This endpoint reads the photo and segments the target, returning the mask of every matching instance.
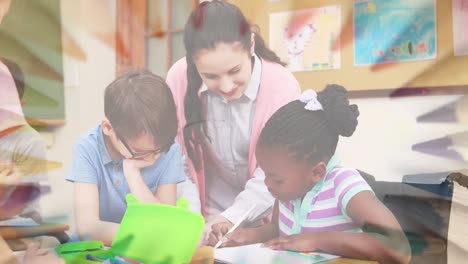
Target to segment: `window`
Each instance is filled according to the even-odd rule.
[[[117,75],[131,67],[146,67],[156,74],[165,77],[171,65],[186,54],[183,42],[183,30],[186,22],[191,12],[198,4],[198,0],[118,0],[117,5]]]

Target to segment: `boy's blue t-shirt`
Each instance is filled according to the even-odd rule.
[[[79,138],[74,147],[72,164],[68,175],[66,179],[72,182],[77,182],[92,183],[97,185],[99,194],[99,198],[100,220],[105,221],[120,223],[127,207],[125,197],[130,191],[122,167],[122,160],[112,160],[105,146],[101,124],[96,127],[89,131]],[[178,143],[174,143],[167,153],[162,153],[156,162],[152,165],[142,169],[141,174],[146,184],[153,193],[159,185],[166,184],[175,184],[187,180],[182,162],[182,151]]]

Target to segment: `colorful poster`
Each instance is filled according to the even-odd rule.
[[[337,5],[296,11],[276,13],[270,14],[270,37],[269,42],[270,46],[280,57],[283,61],[288,62],[288,68],[292,71],[310,71],[339,69],[341,65],[341,58],[339,38],[341,31],[341,7]]]
[[[455,56],[459,56],[468,55],[468,0],[453,0],[453,23],[454,45],[454,50]]]
[[[436,0],[394,0],[390,1],[386,0],[359,0],[354,3],[354,38],[355,44],[354,61],[355,65],[365,65],[382,63],[434,59],[437,51],[436,40]]]

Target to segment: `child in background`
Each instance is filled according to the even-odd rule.
[[[39,186],[39,181],[43,181],[47,180],[47,176],[46,172],[47,168],[46,151],[45,143],[37,131],[29,125],[24,117],[22,109],[23,97],[26,88],[24,74],[19,65],[13,61],[2,57],[0,61],[6,68],[13,79],[17,92],[6,97],[14,97],[18,96],[19,101],[16,100],[15,107],[15,114],[11,113],[10,118],[6,119],[0,113],[0,163],[10,163],[15,165],[22,176],[21,183],[27,183],[35,186]],[[38,199],[29,203],[26,208],[22,209],[19,207],[11,208],[11,212],[0,210],[4,217],[13,217],[17,212],[20,216],[31,218],[38,223],[42,222],[42,218],[40,214],[40,208]],[[13,86],[13,82],[2,82],[4,90],[8,86]],[[22,119],[22,123],[11,124],[8,122]],[[14,103],[13,98],[9,98],[10,101]]]
[[[8,68],[0,61],[0,99],[0,154],[4,154],[8,152],[3,148],[11,142],[2,140],[9,135],[27,124],[22,111],[17,89],[13,78]],[[19,201],[12,198],[13,194],[16,190],[16,186],[20,183],[24,176],[18,167],[12,161],[11,157],[7,157],[0,155],[0,220],[9,218],[21,212],[28,204],[23,201]],[[23,263],[28,264],[44,263],[59,264],[65,263],[63,259],[59,258],[50,250],[39,250],[39,245],[36,243],[30,243],[26,251]],[[9,263],[13,264],[20,263],[17,257],[8,246],[4,239],[0,235],[0,263]],[[6,3],[8,8],[9,2],[4,2],[0,1],[0,22],[2,18],[2,7]],[[24,197],[29,194],[23,193],[19,197]]]
[[[7,66],[0,62],[0,134],[5,135],[9,132],[27,124],[23,114],[19,100],[18,91],[10,71]],[[3,215],[2,208],[8,201],[12,193],[15,189],[15,185],[18,184],[23,176],[15,166],[11,164],[4,166],[4,160],[0,157],[0,169],[0,220],[9,217],[10,213]],[[49,250],[39,250],[39,245],[34,243],[29,245],[22,262],[25,264],[48,263],[53,264],[62,264],[66,262],[63,259],[59,258]],[[20,262],[0,235],[0,263],[16,264]],[[8,11],[12,0],[4,0],[0,2],[0,26],[4,17]],[[0,147],[2,146],[0,142]]]
[[[265,184],[276,199],[272,223],[253,229],[239,229],[229,235],[223,245],[228,246],[265,242],[264,246],[277,250],[288,250],[306,252],[318,250],[348,258],[375,260],[381,263],[407,263],[409,259],[409,244],[399,224],[393,215],[375,196],[370,187],[357,170],[340,166],[334,156],[339,136],[351,136],[355,130],[359,113],[356,105],[349,105],[346,91],[342,86],[331,85],[318,94],[311,90],[304,92],[300,99],[292,102],[279,109],[269,120],[262,131],[257,145],[256,154],[260,166],[265,172]],[[363,227],[372,227],[377,233],[363,232]],[[213,235],[212,240],[217,240]]]
[[[132,193],[143,203],[159,203],[176,205],[176,184],[186,179],[182,159],[181,147],[174,142],[177,131],[177,121],[175,104],[171,92],[163,79],[145,70],[136,70],[123,75],[111,83],[105,90],[104,103],[105,118],[100,125],[83,135],[75,145],[72,164],[67,180],[74,182],[75,211],[78,234],[81,239],[100,240],[110,246],[127,207],[125,197],[128,193]]]

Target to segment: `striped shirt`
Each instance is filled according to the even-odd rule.
[[[316,184],[312,190],[308,192],[302,200],[300,198],[292,201],[279,201],[279,228],[281,236],[303,233],[321,232],[330,231],[353,232],[362,232],[361,228],[355,224],[351,218],[347,215],[347,204],[355,195],[363,191],[373,191],[357,170],[349,168],[334,167],[326,176],[322,181]]]

